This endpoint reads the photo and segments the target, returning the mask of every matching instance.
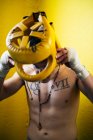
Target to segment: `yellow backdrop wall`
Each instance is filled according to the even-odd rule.
[[[34,12],[44,10],[47,14],[48,20],[54,22],[55,31],[63,48],[65,46],[73,47],[76,49],[79,55],[81,61],[93,75],[93,62],[92,64],[93,56],[93,38],[92,40],[93,32],[93,1],[91,0],[37,0],[14,0],[16,1],[10,0],[2,0],[4,1],[0,1],[0,19],[1,17],[0,24],[0,54],[1,56],[2,52],[6,50],[5,40],[7,34],[12,27],[21,20],[23,16],[28,15],[30,15],[34,10]],[[5,100],[0,102],[0,140],[25,140],[26,138],[26,131],[28,123],[28,109],[26,99],[25,89],[23,87],[21,90],[11,97]],[[93,132],[92,134],[93,126],[93,106],[91,102],[81,93],[81,98],[80,107],[77,120],[78,132],[78,136],[79,140],[92,140],[93,138]],[[9,73],[7,77],[8,79],[15,71],[15,69],[12,69]]]

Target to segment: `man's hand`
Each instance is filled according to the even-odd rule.
[[[61,64],[59,63],[63,64],[67,64],[67,67],[69,63],[69,67],[73,69],[76,73],[80,79],[84,79],[89,76],[89,73],[86,69],[80,62],[78,55],[74,48],[58,48],[57,51],[56,60],[57,58],[57,63]]]
[[[8,51],[6,51],[2,54],[1,59],[1,61],[3,65],[6,65],[11,68],[12,67],[14,67],[14,62],[10,55]]]
[[[57,63],[59,64],[61,64],[59,63],[64,64],[68,62],[68,50],[65,48],[57,48],[57,56],[56,54]]]
[[[57,50],[57,54],[56,59],[57,57],[57,63],[65,64],[69,64],[69,68],[70,67],[73,69],[79,69],[77,68],[81,65],[80,62],[78,55],[75,49],[73,48],[58,48]]]
[[[2,55],[0,59],[0,77],[3,78],[4,78],[10,69],[10,68],[14,67],[14,62],[10,55],[8,51],[5,51]]]

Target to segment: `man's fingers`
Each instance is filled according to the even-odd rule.
[[[56,57],[57,59],[64,55],[68,53],[67,49],[65,49],[59,48],[58,50],[57,48],[57,53]]]
[[[67,54],[63,54],[65,55],[61,55],[61,56],[57,58],[57,63],[62,63],[62,64],[66,61],[67,63]]]
[[[15,63],[14,65],[14,61],[9,55],[8,60],[8,62],[10,67],[14,67]]]

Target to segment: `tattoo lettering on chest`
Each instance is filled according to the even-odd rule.
[[[68,80],[68,78],[64,78],[66,79],[63,79],[59,81],[55,82],[55,84],[51,85],[54,87],[51,87],[55,90],[53,91],[57,91],[65,89],[70,87]]]
[[[68,78],[65,78],[61,80],[53,83],[51,87],[52,91],[58,91],[68,88],[70,88],[70,84],[69,83]],[[40,90],[39,84],[41,83],[38,82],[34,82],[36,83],[31,83],[30,88],[33,92],[33,93],[37,95],[38,93],[39,88]]]
[[[33,92],[33,93],[37,95],[38,93],[39,88],[40,90],[39,84],[41,83],[38,82],[34,82],[36,83],[31,83],[30,88]]]

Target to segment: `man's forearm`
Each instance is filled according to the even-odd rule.
[[[90,73],[89,76],[83,80],[79,80],[78,83],[79,89],[80,89],[82,93],[85,93],[83,94],[89,98],[87,99],[91,99],[90,100],[93,104],[93,77]]]
[[[93,77],[90,73],[86,68],[86,67],[81,64],[79,60],[78,56],[75,50],[72,49],[70,50],[68,55],[70,55],[68,57],[70,64],[71,67],[75,72],[76,73],[79,80],[78,85],[79,83],[79,88],[93,103]]]

